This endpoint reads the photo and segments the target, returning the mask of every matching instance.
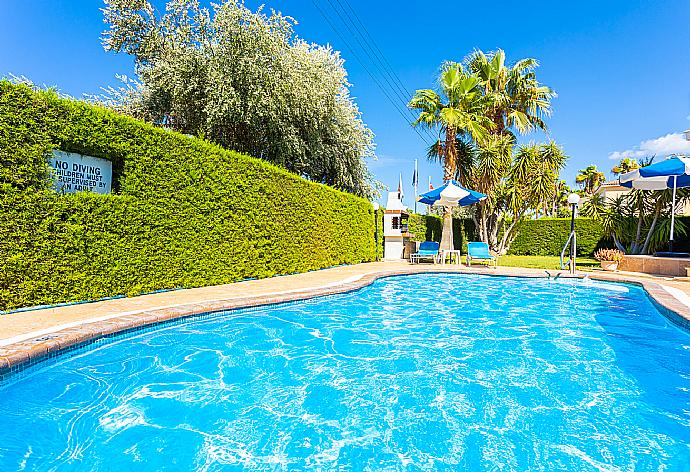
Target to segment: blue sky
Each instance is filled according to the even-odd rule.
[[[509,61],[531,56],[540,60],[539,78],[558,92],[553,117],[548,121],[551,135],[571,157],[563,176],[573,186],[577,170],[594,163],[608,172],[615,162],[612,157],[690,152],[690,144],[681,140],[678,133],[690,127],[690,2],[649,0],[554,2],[492,2],[490,9],[480,2],[431,4],[418,2],[348,0],[408,92],[433,86],[439,65],[445,60],[460,60],[476,47],[488,51],[499,47],[505,49]],[[98,38],[103,29],[100,0],[1,0],[0,13],[0,76],[23,75],[39,84],[54,86],[75,97],[100,91],[100,87],[116,83],[115,74],[133,74],[131,58],[104,52]],[[411,176],[415,157],[419,159],[421,187],[425,187],[429,175],[436,185],[442,180],[439,166],[424,161],[425,144],[364,70],[376,70],[341,21],[333,8],[347,4],[345,0],[315,0],[346,41],[334,31],[311,0],[272,0],[265,2],[246,0],[252,9],[263,3],[298,20],[297,34],[310,41],[330,45],[343,52],[353,91],[366,123],[376,134],[378,161],[369,164],[377,179],[394,189],[402,171],[407,203],[412,203]],[[523,137],[523,141],[546,139],[539,133]],[[346,42],[356,49],[353,54]]]

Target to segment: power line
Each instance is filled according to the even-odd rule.
[[[380,49],[366,27],[361,20],[359,16],[351,5],[348,0],[343,0],[343,1],[353,15],[351,16],[347,13],[340,0],[335,0],[340,6],[352,24],[362,37],[367,45],[381,65],[384,71],[392,80],[404,97],[408,96],[409,92],[405,87],[400,78],[393,69],[390,63]],[[352,19],[353,16],[359,25],[359,28]],[[364,30],[364,34],[360,33]]]
[[[376,57],[371,55],[367,50],[367,45],[371,49],[366,40],[362,41],[360,38],[361,34],[359,31],[355,32],[350,26],[351,23],[356,30],[358,28],[354,24],[342,5],[338,0],[334,0],[340,6],[339,10],[331,0],[327,0],[340,19],[343,24],[347,29],[351,36],[356,40],[364,54],[375,61],[371,61],[380,74],[382,69],[376,64]],[[401,96],[399,90],[396,89],[385,74],[381,74],[383,78],[393,90],[393,91],[402,101],[406,100],[404,96]],[[349,22],[342,16],[340,11],[341,9],[349,21]]]
[[[335,0],[348,21],[346,21],[332,2],[328,0],[329,3],[347,29],[357,42],[364,53],[372,62],[376,69],[402,103],[405,110],[409,113],[412,120],[417,118],[414,112],[407,107],[409,99],[409,93],[375,42],[373,38],[361,21],[352,7],[346,0],[344,0],[352,14],[351,16],[342,4],[340,0]],[[426,133],[429,138],[434,142],[437,138],[426,128],[422,128]],[[354,16],[361,27],[361,29],[351,17]],[[363,29],[365,34],[361,34]],[[350,23],[354,29],[350,27]],[[369,39],[364,36],[367,35]]]
[[[390,96],[387,91],[372,72],[370,71],[365,62],[361,60],[359,56],[350,44],[343,36],[323,10],[319,6],[316,0],[312,0],[312,2],[317,9],[338,36],[353,55],[358,62],[360,63],[367,73],[381,90],[399,114],[407,121],[407,117],[401,112],[396,103]],[[424,138],[418,133],[423,140]]]
[[[370,69],[365,62],[361,58],[349,41],[342,35],[340,31],[321,7],[318,5],[317,0],[312,0],[312,2],[319,12],[336,34],[350,51],[358,62],[360,63],[367,73],[379,88],[397,112],[399,113],[406,123],[409,123],[409,118],[401,109],[399,104],[391,96],[387,89]],[[339,12],[333,5],[330,0],[328,0],[340,18],[343,23],[347,26]],[[426,139],[415,126],[414,130],[422,140],[426,141]],[[366,55],[366,49],[362,48],[365,53]],[[357,39],[356,35],[352,35]],[[376,64],[373,65],[377,69]],[[404,110],[407,110],[406,105]],[[347,29],[351,31],[349,27]],[[361,42],[359,41],[361,48]]]

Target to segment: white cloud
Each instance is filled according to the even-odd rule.
[[[690,116],[689,114],[686,118],[689,122],[690,120]]]
[[[641,142],[639,146],[625,151],[614,151],[609,154],[609,159],[615,160],[619,160],[623,158],[631,158],[635,159],[647,156],[655,155],[658,157],[664,157],[673,154],[690,154],[690,141],[687,141],[682,133],[671,133],[661,137]]]

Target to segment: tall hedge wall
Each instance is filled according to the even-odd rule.
[[[555,256],[560,254],[570,234],[571,218],[542,218],[537,220],[527,220],[520,224],[517,235],[507,254],[514,255]],[[598,249],[604,247],[614,248],[613,241],[605,234],[599,222],[588,218],[581,217],[576,219],[578,255],[585,256],[591,256]],[[409,220],[409,231],[415,234],[415,241],[441,241],[442,219],[434,215],[412,214]],[[468,241],[479,241],[475,226],[471,219],[454,219],[454,248],[460,248],[466,253]],[[690,231],[685,235],[676,234],[674,249],[683,252],[690,252]],[[679,216],[675,220],[681,222],[690,229],[690,216]]]
[[[365,200],[304,179],[263,161],[223,149],[208,142],[159,129],[101,108],[1,81],[0,90],[0,310],[32,305],[100,298],[122,294],[137,294],[161,289],[211,285],[374,260],[374,227],[372,206]],[[54,149],[105,158],[113,161],[114,187],[112,195],[54,193],[49,187],[47,156]]]
[[[507,254],[518,255],[525,255],[552,256],[559,255],[570,233],[570,219],[544,218],[536,220],[526,220],[519,227],[518,234]],[[592,255],[597,248],[611,245],[604,236],[601,226],[598,222],[587,218],[576,218],[578,241],[578,255]],[[410,216],[409,225],[410,232],[415,234],[415,241],[441,241],[442,219],[434,215],[419,215],[415,214]],[[460,248],[466,253],[468,241],[478,241],[475,225],[471,219],[454,219],[453,223],[454,247]]]
[[[527,220],[520,224],[517,236],[510,247],[509,254],[520,255],[534,255],[543,256],[560,254],[569,236],[571,222],[570,218],[543,218],[536,220]],[[591,255],[599,247],[605,244],[603,229],[597,221],[587,218],[576,218],[578,255]]]
[[[414,240],[419,242],[428,241],[433,241],[440,242],[442,234],[443,222],[441,217],[434,215],[411,214],[408,222],[409,232],[415,235]],[[476,231],[474,223],[471,219],[465,219],[453,218],[453,232],[454,248],[461,248],[465,253],[467,249],[467,242],[476,240]]]

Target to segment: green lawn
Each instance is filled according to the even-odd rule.
[[[508,255],[500,257],[499,258],[498,264],[503,266],[518,267],[552,269],[560,269],[560,257],[556,256],[522,256]],[[584,268],[596,266],[599,266],[599,262],[590,257],[578,257],[576,261],[578,268]]]
[[[498,266],[552,269],[560,269],[560,258],[557,256],[524,256],[509,255],[499,257]],[[590,268],[599,266],[599,262],[590,257],[578,257],[576,261],[578,268]],[[465,263],[465,259],[463,256],[463,263]]]

